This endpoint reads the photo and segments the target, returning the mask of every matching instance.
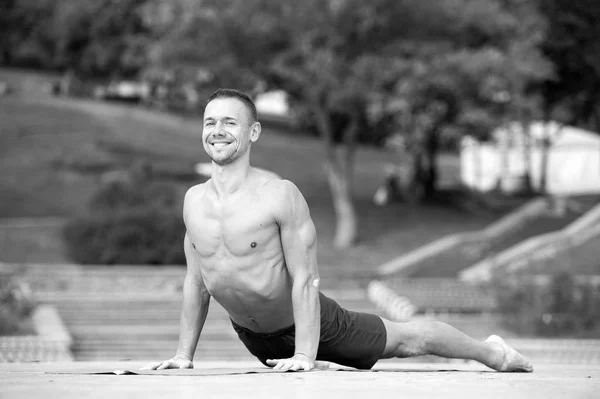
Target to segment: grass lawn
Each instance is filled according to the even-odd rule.
[[[91,194],[101,182],[100,174],[94,172],[94,166],[120,168],[145,160],[160,168],[191,172],[195,162],[208,162],[200,141],[201,127],[200,118],[179,116],[141,107],[82,100],[55,98],[38,90],[49,77],[0,70],[0,80],[20,82],[21,86],[28,89],[0,99],[0,164],[3,172],[0,177],[0,217],[45,216],[69,216],[84,209]],[[294,182],[307,198],[319,237],[319,257],[323,272],[328,268],[369,269],[446,234],[479,228],[491,222],[496,217],[489,214],[474,214],[445,205],[425,205],[418,207],[397,203],[384,207],[375,207],[370,200],[382,177],[383,165],[394,160],[395,154],[368,147],[361,148],[357,154],[355,196],[360,226],[360,241],[355,248],[341,253],[331,248],[335,217],[322,167],[324,151],[319,140],[279,131],[265,127],[260,140],[252,149],[252,165],[271,170]],[[447,154],[440,159],[442,184],[448,186],[458,178],[458,158]],[[76,173],[64,165],[88,165],[91,173]],[[182,191],[203,180],[192,178],[178,183]]]

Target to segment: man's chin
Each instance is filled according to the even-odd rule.
[[[229,164],[233,162],[234,159],[231,157],[223,158],[211,157],[211,160],[215,163],[220,166],[224,166]]]

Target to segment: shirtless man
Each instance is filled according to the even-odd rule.
[[[179,343],[176,354],[172,359],[147,365],[144,369],[193,368],[193,357],[207,314],[211,296],[225,308],[241,341],[264,364],[280,371],[312,370],[321,361],[328,361],[368,370],[380,359],[430,354],[451,358],[474,359],[498,371],[532,371],[532,364],[497,336],[492,336],[483,342],[475,340],[443,322],[413,322],[395,323],[375,315],[344,310],[334,301],[320,293],[317,263],[317,236],[306,201],[294,183],[268,175],[249,166],[250,146],[257,141],[261,133],[255,106],[248,96],[235,90],[219,89],[211,96],[205,109],[202,139],[204,148],[212,160],[212,179],[193,187],[185,195],[183,215],[187,230],[184,242],[187,270],[184,284]]]

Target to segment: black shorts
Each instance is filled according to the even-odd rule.
[[[317,360],[327,361],[360,369],[370,369],[381,357],[385,348],[387,336],[385,327],[382,320],[378,316],[371,314],[349,311],[343,308],[333,300],[320,293],[321,323],[321,332],[317,356]],[[236,324],[232,319],[232,324],[240,339],[251,353],[267,366],[266,360],[293,357],[295,348],[295,325],[270,333],[257,333]]]

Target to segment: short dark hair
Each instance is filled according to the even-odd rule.
[[[246,107],[248,111],[253,122],[258,121],[258,113],[255,105],[250,96],[243,92],[235,89],[219,88],[211,94],[207,102],[207,104],[216,99],[225,98],[234,98],[240,100]]]

